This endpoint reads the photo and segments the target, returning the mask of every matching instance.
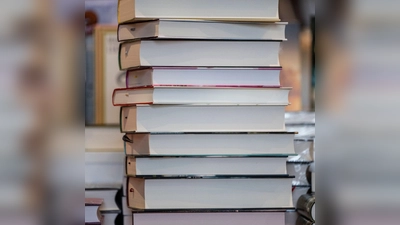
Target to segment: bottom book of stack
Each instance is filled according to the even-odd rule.
[[[172,212],[168,211],[148,212],[138,211],[133,213],[132,220],[132,224],[137,225],[250,225],[285,225],[285,211],[231,211],[224,210],[219,211],[213,210],[215,211],[192,212],[194,211],[182,211]]]

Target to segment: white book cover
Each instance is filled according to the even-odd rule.
[[[125,156],[124,152],[85,152],[85,188],[89,189],[102,188],[121,188],[124,174]]]
[[[241,68],[197,67],[154,67],[150,68],[138,69],[132,70],[128,70],[126,74],[126,88],[154,86],[185,86],[208,87],[281,87],[280,82],[280,76],[281,68],[270,68],[266,67],[262,68]]]
[[[98,198],[103,199],[103,202],[99,209],[102,213],[104,211],[113,212],[119,212],[120,209],[119,209],[116,201],[118,189],[86,189],[85,192],[85,198]]]
[[[120,24],[118,28],[118,40],[123,41],[146,38],[175,39],[205,39],[210,40],[214,39],[219,40],[286,40],[285,35],[285,28],[287,23],[266,23],[244,22],[223,22],[199,20],[154,20],[152,21],[141,21],[125,24]]]
[[[217,41],[205,40],[163,40],[157,39],[155,40],[139,40],[121,43],[119,50],[119,61],[120,69],[125,69],[147,67],[168,67],[172,66],[181,67],[280,67],[279,59],[280,41],[231,41],[221,40]]]
[[[161,175],[168,176],[191,175],[206,175],[210,176],[215,175],[280,175],[287,174],[286,167],[286,163],[287,157],[141,157],[127,156],[127,169],[126,171],[128,176],[145,175]]]
[[[123,134],[121,134],[118,126],[85,126],[85,151],[102,152],[122,152],[124,148],[124,144],[121,142]],[[117,113],[117,119],[119,116]],[[117,110],[119,113],[118,107]]]
[[[217,212],[197,213],[185,212],[187,213],[177,212],[175,213],[135,213],[133,216],[134,224],[147,225],[216,225],[285,225],[285,212]]]
[[[201,106],[197,105],[135,105],[137,106],[121,107],[121,131],[126,133],[137,132],[270,132],[275,131],[280,132],[285,131],[284,117],[285,105],[277,106],[267,105],[249,106],[243,105],[229,106],[205,105]]]
[[[211,20],[234,21],[279,21],[279,14],[278,10],[279,0],[217,0],[219,1],[211,0],[118,0],[118,22],[121,23],[132,21],[158,18],[167,19],[192,19]]]
[[[209,105],[213,104],[218,105],[288,105],[289,103],[288,99],[290,88],[264,88],[258,87],[254,88],[234,87],[185,87],[181,86],[177,87],[170,87],[172,86],[163,87],[157,86],[153,87],[129,88],[115,89],[113,93],[113,106],[124,106],[138,104],[176,104],[180,105],[185,104],[200,104]]]
[[[285,176],[264,176],[256,178],[230,177],[231,178],[215,177],[207,177],[187,179],[186,177],[173,177],[155,178],[153,175],[146,178],[129,177],[128,186],[128,205],[130,208],[143,209],[233,209],[242,209],[265,208],[275,209],[280,208],[293,208],[291,177]]]
[[[204,156],[217,155],[241,156],[245,155],[250,156],[260,155],[264,156],[279,155],[291,155],[295,154],[293,141],[295,133],[277,132],[262,133],[246,132],[238,133],[238,132],[233,133],[138,133],[126,134],[124,138],[125,142],[125,154],[130,155],[157,156]]]

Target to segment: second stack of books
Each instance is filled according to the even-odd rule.
[[[285,210],[293,209],[292,196],[292,177],[287,174],[286,165],[287,156],[294,154],[294,132],[286,132],[284,120],[285,107],[288,103],[289,88],[281,88],[279,78],[280,71],[279,58],[280,41],[285,40],[285,23],[273,22],[255,22],[240,16],[229,18],[229,22],[204,20],[210,12],[204,9],[205,16],[178,16],[179,12],[190,12],[191,7],[198,7],[201,1],[191,0],[170,10],[177,13],[176,18],[157,18],[140,21],[120,21],[118,32],[120,44],[119,60],[121,69],[127,70],[126,79],[126,88],[114,90],[113,105],[121,107],[120,120],[121,132],[126,133],[124,137],[126,158],[126,203],[133,213],[132,220],[135,225],[190,225],[216,224],[242,225],[246,224],[261,225],[267,221],[271,225],[284,225]],[[142,4],[137,3],[136,11],[143,7],[144,12],[154,15],[160,12],[156,9],[159,2],[154,5],[154,14],[150,12],[152,0]],[[218,8],[213,9],[222,15],[229,10],[246,13],[246,8],[237,11],[237,5],[231,4]],[[256,2],[275,3],[269,7],[277,9],[276,0],[264,0]],[[127,10],[121,17],[127,17]],[[129,1],[120,1],[120,5]]]

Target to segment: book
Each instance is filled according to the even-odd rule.
[[[171,104],[175,105],[192,104],[203,104],[208,105],[212,104],[219,105],[289,105],[288,96],[290,89],[288,88],[241,88],[219,87],[187,87],[179,86],[173,87],[169,86],[165,87],[157,86],[155,87],[123,88],[114,90],[112,99],[114,106],[127,106],[137,104]]]
[[[209,40],[213,39],[234,40],[286,40],[285,35],[285,28],[288,23],[277,22],[279,23],[261,23],[239,22],[222,22],[198,20],[162,20],[144,21],[140,21],[124,24],[120,24],[118,27],[118,41],[123,41],[146,38],[185,39],[205,39]]]
[[[280,87],[280,68],[270,68],[266,67],[262,68],[227,68],[185,67],[154,67],[150,68],[138,69],[132,70],[128,70],[126,74],[126,88],[153,86],[208,86],[213,87],[217,86],[226,87]]]
[[[124,222],[120,220],[124,219],[123,218],[120,213],[114,212],[102,212],[102,214],[103,220],[102,225],[126,225],[122,223]]]
[[[119,131],[119,126],[85,126],[85,151],[88,152],[123,152],[124,146],[123,142],[121,142],[121,135]]]
[[[119,189],[122,185],[122,181],[124,173],[125,156],[123,151],[119,152],[85,152],[85,189]]]
[[[123,88],[125,85],[125,71],[120,71],[118,60],[116,60],[119,54],[119,44],[117,40],[117,25],[96,25],[94,29],[94,40],[95,46],[94,50],[95,60],[94,95],[95,102],[94,103],[94,125],[118,125],[118,109],[111,104],[111,93],[114,88]]]
[[[135,209],[203,209],[272,209],[293,208],[292,197],[291,177],[284,175],[280,176],[233,176],[187,177],[158,177],[154,176],[142,177],[128,177],[128,207]]]
[[[103,199],[103,204],[99,207],[100,212],[105,212],[105,211],[109,212],[118,213],[120,212],[120,209],[118,205],[122,205],[121,204],[122,195],[121,197],[122,192],[117,189],[85,189],[85,198],[99,198]]]
[[[285,225],[297,225],[296,222],[298,218],[298,213],[294,210],[287,210],[285,214]]]
[[[255,211],[253,212],[178,212],[170,213],[166,212],[142,213],[137,213],[133,214],[133,224],[144,225],[214,225],[249,225],[249,221],[251,225],[285,225],[285,219],[284,212],[271,212]]]
[[[205,175],[209,176],[216,175],[279,175],[286,174],[286,161],[287,157],[283,156],[279,157],[230,157],[226,156],[218,157],[214,156],[210,157],[196,157],[190,156],[168,157],[152,156],[154,157],[131,156],[126,157],[126,173],[128,176],[145,175],[153,175],[172,176],[189,175],[198,176]]]
[[[124,146],[126,155],[161,156],[207,156],[218,155],[223,156],[227,155],[234,156],[258,156],[290,155],[294,154],[294,146],[293,141],[295,133],[278,132],[260,133],[252,133],[246,132],[238,133],[233,133],[134,133],[126,134]]]
[[[216,1],[212,0],[118,0],[118,23],[123,23],[136,20],[142,20],[159,18],[166,19],[193,19],[210,20],[233,21],[279,21],[278,0],[237,0],[233,2],[230,0],[220,0]]]
[[[97,198],[85,198],[85,225],[101,225],[103,220],[99,210],[99,208],[104,200]]]
[[[122,197],[122,212],[123,216],[132,216],[133,211],[132,209],[128,207],[128,201],[126,196]]]
[[[134,225],[133,222],[133,214],[128,215],[124,216],[123,217],[123,225]]]
[[[242,105],[232,106],[202,105],[204,106],[192,105],[134,105],[136,106],[122,107],[120,113],[121,123],[121,132],[125,133],[140,132],[257,132],[280,131],[285,131],[284,116],[285,106],[270,105],[246,106]]]
[[[170,40],[156,39],[154,40],[140,40],[125,42],[120,44],[119,53],[119,61],[120,69],[124,69],[161,66],[164,67],[176,66],[189,67],[280,67],[279,60],[280,41],[243,41],[221,40],[216,41],[208,40]]]

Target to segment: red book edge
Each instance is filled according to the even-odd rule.
[[[99,198],[85,198],[85,206],[99,206],[103,203],[103,199]]]

